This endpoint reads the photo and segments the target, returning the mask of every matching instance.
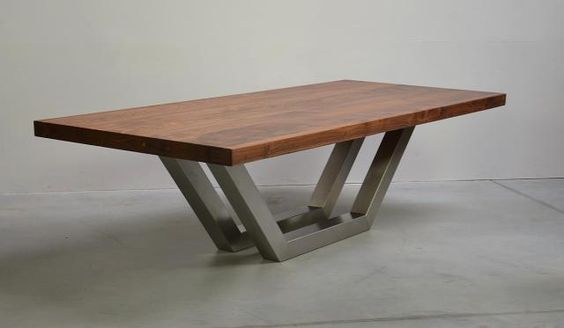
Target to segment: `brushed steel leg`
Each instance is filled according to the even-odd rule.
[[[351,212],[354,215],[365,215],[370,225],[372,224],[389,186],[414,129],[414,127],[409,127],[403,129],[391,131],[386,133],[363,182],[356,198],[353,204]]]
[[[285,238],[269,208],[256,187],[244,165],[228,166],[209,164],[209,167],[241,221],[250,235],[259,251],[264,258],[276,261],[281,261],[287,245]]]
[[[225,205],[213,187],[202,168],[200,163],[192,161],[176,159],[164,157],[160,157],[162,162],[201,222],[218,249],[234,252],[246,248],[253,246],[247,234],[241,232],[231,217]]]
[[[312,195],[309,206],[313,208],[321,208],[327,217],[329,218],[348,176],[364,140],[363,137],[358,139],[344,142],[336,144],[330,156]]]

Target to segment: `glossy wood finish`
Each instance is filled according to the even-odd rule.
[[[50,138],[190,160],[226,165],[234,165],[367,136],[505,105],[505,94],[369,82],[344,80],[338,81],[244,94],[143,107],[35,121],[35,135]]]

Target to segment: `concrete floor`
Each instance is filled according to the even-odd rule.
[[[264,262],[253,248],[236,254],[217,252],[177,190],[0,195],[0,327],[395,327],[564,327],[564,179],[532,180],[402,183],[393,184],[371,231],[282,263]],[[280,211],[306,201],[311,187],[270,187],[262,189],[273,208]],[[347,186],[344,202],[350,201],[359,186]]]

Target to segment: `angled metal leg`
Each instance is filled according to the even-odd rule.
[[[363,142],[364,138],[353,140],[336,144],[317,184],[312,195],[309,206],[313,208],[321,208],[327,217],[330,216],[356,158]]]
[[[231,217],[225,205],[213,187],[199,163],[194,161],[182,160],[164,157],[159,157],[201,222],[218,249],[234,252],[254,245],[248,237],[247,233],[241,233],[239,229]]]
[[[359,192],[353,204],[351,212],[354,215],[364,215],[371,226],[381,204],[406,147],[415,127],[410,127],[392,131],[386,133],[363,182]]]
[[[283,235],[267,205],[261,196],[246,169],[243,165],[233,166],[225,166],[209,164],[209,168],[224,191],[233,208],[237,214],[253,240],[261,254],[265,258],[277,261],[283,260],[279,255],[284,253],[286,247],[286,243]]]

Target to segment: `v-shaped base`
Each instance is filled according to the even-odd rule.
[[[351,212],[334,217],[330,216],[362,144],[364,138],[349,141],[336,144],[317,184],[308,207],[282,215],[273,216],[244,165],[228,166],[209,164],[210,169],[246,230],[241,232],[231,217],[225,205],[215,190],[198,162],[162,157],[160,158],[218,248],[229,251],[236,251],[255,245],[264,258],[275,261],[282,261],[349,237],[370,229],[414,128],[414,127],[387,132],[383,139],[352,206]]]

